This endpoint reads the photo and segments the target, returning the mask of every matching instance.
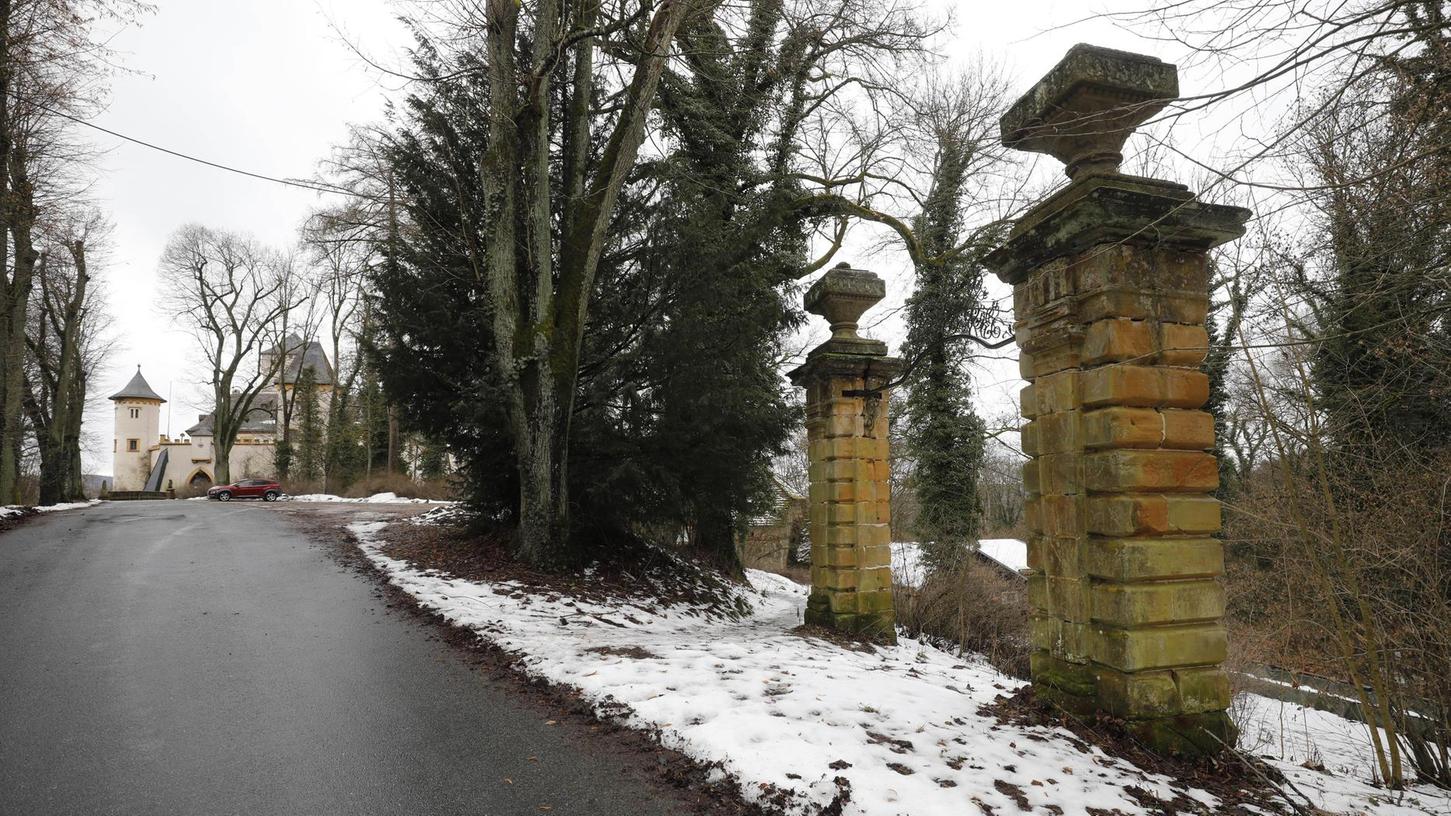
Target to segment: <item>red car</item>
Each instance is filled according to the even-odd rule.
[[[264,479],[247,479],[228,485],[220,485],[211,487],[207,492],[207,498],[227,502],[235,498],[259,498],[267,502],[275,501],[283,494],[280,485],[277,481]]]

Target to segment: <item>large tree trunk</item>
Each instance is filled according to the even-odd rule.
[[[9,266],[9,243],[4,234],[13,221],[9,169],[14,135],[11,119],[10,101],[14,77],[13,54],[10,44],[12,0],[0,0],[0,341],[8,342],[13,338],[10,326],[11,314],[18,292],[13,289],[18,279],[5,279],[4,274]],[[12,427],[10,423],[13,408],[18,413],[21,407],[9,401],[7,385],[11,367],[8,353],[0,357],[0,440],[9,438]],[[10,475],[0,477],[0,504],[15,503],[15,483],[18,479],[18,456],[7,470]],[[24,294],[28,301],[28,289]]]
[[[216,389],[213,420],[213,474],[217,485],[231,484],[232,480],[230,469],[230,453],[235,442],[236,430],[231,421],[231,411],[230,392],[227,385],[228,379],[222,386]]]
[[[3,209],[11,233],[14,250],[12,277],[7,287],[6,313],[4,317],[4,350],[0,360],[0,402],[4,403],[0,416],[0,504],[19,504],[19,465],[24,440],[23,405],[25,388],[24,363],[26,349],[27,318],[36,262],[39,255],[32,245],[32,231],[35,219],[34,204],[26,164],[26,151],[12,145],[10,160],[11,190]]]
[[[529,563],[548,568],[563,566],[568,560],[569,524],[567,475],[568,422],[562,419],[551,389],[541,388],[545,395],[536,400],[517,437],[520,480],[520,524],[518,555]]]
[[[84,392],[76,386],[82,381],[83,362],[80,351],[84,302],[88,283],[88,276],[84,243],[78,239],[69,247],[76,270],[76,279],[57,326],[60,345],[60,356],[55,368],[51,400],[51,417],[44,429],[38,426],[35,432],[42,449],[39,504],[50,505],[80,498],[72,488],[79,482],[79,474],[71,472],[74,464],[79,458],[80,415],[84,410]]]
[[[85,408],[86,383],[87,379],[83,370],[72,384],[73,409],[70,413],[65,446],[69,462],[67,469],[68,481],[65,487],[64,496],[66,501],[81,501],[85,499],[85,485],[80,442]]]
[[[556,251],[552,203],[550,89],[561,19],[559,0],[544,0],[536,6],[530,64],[520,69],[516,39],[521,5],[511,0],[488,0],[489,146],[482,163],[489,230],[487,256],[481,259],[490,285],[496,361],[508,377],[509,411],[521,484],[519,555],[537,566],[557,566],[570,560],[570,527],[567,471],[570,423],[589,298],[617,195],[635,161],[668,51],[678,28],[698,0],[661,0],[651,21],[618,118],[592,173],[582,166],[580,146],[588,143],[589,126],[576,118],[589,110],[580,103],[591,98],[593,46],[588,39],[574,44],[574,87],[565,124],[567,175],[563,189],[578,194],[567,207]]]

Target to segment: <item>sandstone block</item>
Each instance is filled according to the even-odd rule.
[[[1039,572],[1027,575],[1027,598],[1029,607],[1034,613],[1047,615],[1049,604],[1047,586],[1047,576]]]
[[[1080,508],[1084,498],[1076,495],[1045,495],[1037,499],[1041,522],[1041,530],[1045,535],[1062,537],[1080,535],[1085,531]]]
[[[1041,493],[1058,495],[1075,494],[1082,492],[1085,477],[1083,471],[1084,457],[1076,453],[1059,453],[1040,456],[1037,460],[1037,477]]]
[[[1050,574],[1046,575],[1047,604],[1047,612],[1051,615],[1066,621],[1085,623],[1091,621],[1091,604],[1088,592],[1088,581],[1074,578],[1056,576]]]
[[[1226,631],[1217,623],[1197,623],[1184,626],[1162,626],[1140,629],[1120,629],[1101,627],[1092,634],[1090,643],[1093,660],[1106,666],[1127,672],[1197,666],[1213,666],[1222,663],[1227,653]]]
[[[1224,573],[1223,545],[1215,539],[1164,539],[1150,538],[1116,539],[1091,538],[1085,544],[1085,572],[1092,577],[1125,583],[1164,579],[1214,578]]]
[[[1087,576],[1084,564],[1083,550],[1086,542],[1080,537],[1059,537],[1037,536],[1030,539],[1027,547],[1029,568],[1043,571],[1049,575],[1074,578],[1082,578]]]
[[[1161,323],[1160,330],[1162,350],[1158,358],[1161,364],[1171,366],[1198,367],[1208,354],[1208,336],[1204,325],[1187,325],[1180,323]]]
[[[889,566],[880,566],[860,570],[855,573],[857,577],[856,587],[857,591],[868,592],[881,590],[890,591],[892,587],[892,574]]]
[[[1223,588],[1216,580],[1171,581],[1125,584],[1093,582],[1090,592],[1093,621],[1117,627],[1129,627],[1202,621],[1216,621],[1224,614],[1225,602]]]
[[[1024,525],[1030,534],[1037,533],[1043,533],[1042,502],[1042,497],[1030,497],[1024,501]]]
[[[1098,320],[1088,326],[1084,339],[1082,361],[1083,365],[1094,365],[1111,362],[1137,362],[1143,364],[1152,363],[1155,355],[1155,340],[1149,322],[1120,317]]]
[[[1030,656],[1030,670],[1035,683],[1041,683],[1081,697],[1090,697],[1095,693],[1096,677],[1091,667],[1082,662],[1069,661],[1045,651],[1034,651]]]
[[[1020,428],[1020,446],[1023,453],[1030,457],[1038,456],[1042,451],[1039,440],[1039,433],[1042,424],[1038,421],[1030,421]]]
[[[1167,671],[1144,672],[1131,674],[1098,667],[1096,678],[1099,701],[1105,710],[1112,714],[1127,719],[1174,716],[1183,713],[1179,692],[1171,672]]]
[[[1213,490],[1218,484],[1218,468],[1216,458],[1211,454],[1197,451],[1137,450],[1122,449],[1097,452],[1084,456],[1084,481],[1089,490],[1108,492],[1161,491],[1174,492],[1202,492]]]
[[[1219,667],[1204,667],[1200,668],[1178,669],[1173,672],[1180,699],[1182,713],[1192,714],[1227,710],[1231,702],[1233,694],[1230,681],[1226,673]]]
[[[890,544],[876,544],[859,548],[858,559],[858,567],[862,569],[889,568],[891,564],[891,551]]]
[[[1033,646],[1063,660],[1085,662],[1089,660],[1088,646],[1090,629],[1087,624],[1065,621],[1048,615],[1034,617],[1029,627]]]
[[[1068,410],[1046,414],[1031,424],[1035,427],[1035,441],[1041,454],[1055,454],[1076,453],[1081,449],[1079,425],[1081,420],[1077,410]]]
[[[1214,425],[1212,415],[1205,411],[1176,409],[1162,409],[1160,413],[1164,424],[1164,436],[1161,447],[1176,449],[1193,450],[1211,450],[1214,446]]]
[[[833,415],[827,419],[826,434],[828,438],[859,436],[863,435],[863,424],[861,414]]]
[[[1112,536],[1204,534],[1218,531],[1220,527],[1220,503],[1210,496],[1147,494],[1132,495],[1102,495],[1089,497],[1086,501],[1086,519],[1088,531],[1099,535]]]
[[[1207,401],[1209,390],[1208,378],[1205,373],[1196,370],[1120,364],[1106,366],[1081,372],[1082,404],[1090,408],[1114,405],[1148,407],[1199,408]]]
[[[1085,412],[1082,421],[1082,435],[1085,446],[1091,448],[1162,448],[1192,450],[1209,450],[1214,445],[1214,429],[1212,416],[1208,412],[1180,409],[1159,409],[1113,406]]]
[[[1114,406],[1084,412],[1082,424],[1084,445],[1089,448],[1158,448],[1164,440],[1164,419],[1157,409]]]
[[[1035,391],[1035,406],[1038,416],[1077,409],[1081,403],[1081,373],[1075,370],[1061,372],[1041,377],[1034,382],[1033,387]]]

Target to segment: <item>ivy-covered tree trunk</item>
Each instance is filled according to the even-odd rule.
[[[915,464],[913,482],[919,507],[916,530],[928,569],[943,571],[955,570],[964,564],[978,538],[982,517],[979,483],[984,461],[985,425],[971,403],[970,345],[991,332],[995,325],[991,308],[986,302],[981,255],[990,241],[967,242],[978,251],[963,251],[964,211],[975,164],[982,162],[994,135],[976,86],[965,86],[948,95],[927,121],[934,171],[928,193],[914,227],[920,250],[916,255],[917,286],[907,305],[908,336],[904,348],[909,363],[906,436],[907,449]]]

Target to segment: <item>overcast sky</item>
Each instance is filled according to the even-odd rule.
[[[344,139],[349,123],[376,121],[397,83],[370,68],[348,45],[353,43],[385,64],[400,64],[405,37],[389,2],[372,0],[158,0],[156,12],[113,40],[128,71],[114,78],[109,108],[94,121],[105,128],[184,153],[274,177],[308,177],[331,147]],[[247,233],[278,247],[293,243],[299,223],[321,201],[315,193],[228,173],[99,134],[90,136],[106,152],[95,192],[116,226],[109,263],[103,271],[117,349],[92,389],[100,399],[88,417],[87,472],[111,473],[111,405],[103,399],[124,384],[139,363],[152,387],[169,399],[171,432],[187,428],[207,408],[187,336],[173,330],[174,318],[157,309],[157,261],[172,231],[190,222]],[[945,50],[960,61],[981,55],[1003,66],[1017,94],[1031,85],[1076,41],[1152,52],[1162,49],[1098,21],[1058,29],[1085,14],[1084,3],[1067,0],[1018,0],[1010,3],[940,3],[960,17]],[[1001,413],[1018,389],[1013,363],[1002,363],[984,377],[986,410]],[[846,257],[887,277],[896,300],[911,286],[904,257],[881,252],[866,259]],[[168,428],[168,412],[163,410],[162,432]]]

